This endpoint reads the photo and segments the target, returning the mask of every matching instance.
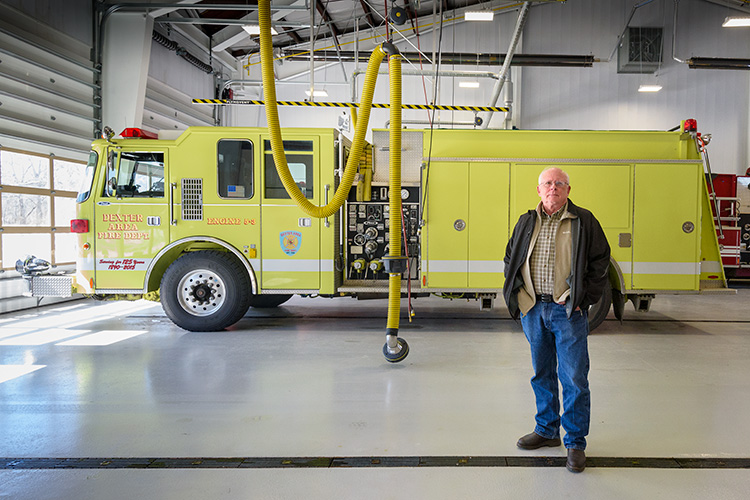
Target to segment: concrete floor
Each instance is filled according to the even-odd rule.
[[[295,298],[276,310],[253,310],[229,332],[189,333],[169,323],[158,304],[76,302],[61,306],[0,316],[0,458],[98,458],[99,463],[63,470],[49,460],[36,467],[7,466],[0,473],[0,499],[41,499],[409,498],[616,498],[745,499],[750,488],[750,314],[750,289],[740,289],[735,296],[666,296],[655,299],[650,313],[637,313],[628,305],[624,324],[610,318],[590,337],[592,409],[587,471],[572,475],[564,467],[528,466],[402,466],[203,468],[195,465],[205,458],[254,457],[380,457],[383,461],[417,457],[503,457],[525,459],[547,456],[558,466],[565,449],[522,451],[515,447],[517,438],[533,429],[534,402],[529,382],[531,367],[526,340],[503,306],[481,313],[476,303],[435,298],[414,300],[417,316],[412,324],[402,320],[401,334],[409,343],[412,352],[401,364],[388,364],[381,354],[385,331],[386,301]],[[126,469],[113,458],[185,459],[185,468]],[[648,458],[710,460],[698,468],[664,468],[648,466]],[[603,458],[636,457],[642,467],[595,466]],[[712,467],[710,462],[744,459],[745,468]]]

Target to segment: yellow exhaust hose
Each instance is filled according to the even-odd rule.
[[[258,0],[259,15],[262,75],[266,106],[266,116],[273,156],[277,171],[286,191],[304,213],[312,217],[322,218],[334,215],[346,201],[360,161],[372,106],[372,100],[380,64],[387,53],[380,45],[373,51],[366,71],[359,116],[353,113],[355,132],[350,155],[339,186],[330,202],[324,206],[317,206],[310,203],[301,192],[290,174],[284,151],[279,122],[273,66],[273,50],[270,32],[270,0]],[[394,45],[388,43],[390,70],[391,97],[390,114],[391,119],[390,142],[390,201],[389,256],[384,259],[389,275],[389,306],[386,337],[383,353],[389,362],[398,362],[404,359],[409,351],[408,343],[397,337],[400,311],[402,260],[401,253],[401,94],[401,57]],[[395,267],[390,267],[388,260],[396,263]]]
[[[386,53],[378,46],[373,52],[368,63],[362,94],[360,115],[356,121],[355,133],[350,154],[341,181],[330,202],[324,206],[318,206],[309,202],[296,184],[289,170],[284,151],[279,122],[273,66],[273,50],[270,31],[271,26],[270,15],[270,0],[258,0],[259,15],[262,75],[267,122],[274,161],[280,178],[288,194],[307,215],[318,218],[329,217],[336,213],[346,200],[356,174],[363,150],[364,140],[368,125],[375,85],[380,65]]]
[[[401,258],[402,203],[400,194],[401,190],[401,58],[400,54],[389,56],[390,96],[389,173],[389,206],[390,216],[389,239],[389,257]],[[397,330],[399,326],[401,287],[401,273],[390,273],[389,278],[389,302],[387,328]]]
[[[402,226],[401,173],[401,128],[402,124],[401,115],[402,94],[401,83],[401,57],[396,47],[388,42],[387,47],[389,55],[390,111],[389,160],[389,210],[390,214],[389,241],[389,255],[384,259],[389,275],[389,294],[386,342],[383,348],[383,353],[387,361],[396,363],[403,360],[409,354],[409,347],[405,340],[398,337],[401,297],[401,274],[409,267],[404,265],[406,261],[402,256],[401,238]]]

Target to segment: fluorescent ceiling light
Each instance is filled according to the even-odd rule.
[[[259,35],[260,33],[260,26],[258,25],[242,25],[243,29],[250,35]],[[278,33],[272,26],[271,29],[271,35],[277,35]]]
[[[484,11],[465,11],[465,21],[492,21],[494,17],[494,12],[486,10]]]
[[[478,81],[459,81],[459,87],[466,88],[479,88],[479,85],[480,86]]]
[[[722,27],[750,27],[750,16],[731,16],[726,18],[724,22],[723,21]]]
[[[311,96],[311,94],[315,97],[328,97],[328,92],[324,89],[320,90],[318,89],[314,89],[311,93],[311,90],[306,88],[305,93],[307,96]]]
[[[638,90],[640,92],[658,92],[662,89],[662,85],[650,84],[641,84]]]

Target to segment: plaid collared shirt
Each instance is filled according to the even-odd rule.
[[[558,230],[561,223],[562,216],[567,206],[567,203],[555,213],[549,216],[542,208],[537,212],[541,214],[540,219],[540,231],[532,252],[530,262],[530,270],[534,289],[537,294],[548,294],[552,295],[554,291],[554,281],[555,275],[554,271],[555,261],[555,244]]]

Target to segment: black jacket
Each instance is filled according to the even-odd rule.
[[[608,272],[610,256],[610,247],[599,222],[590,211],[575,205],[568,199],[567,211],[578,217],[571,221],[572,244],[573,246],[571,268],[571,275],[568,280],[571,290],[566,306],[568,318],[577,307],[585,309],[597,302],[602,295],[604,286],[608,286]],[[517,320],[520,313],[517,296],[518,290],[524,285],[521,270],[528,254],[531,237],[538,217],[536,210],[530,210],[519,218],[506,248],[504,273],[505,277],[503,293],[507,305],[512,317]]]

